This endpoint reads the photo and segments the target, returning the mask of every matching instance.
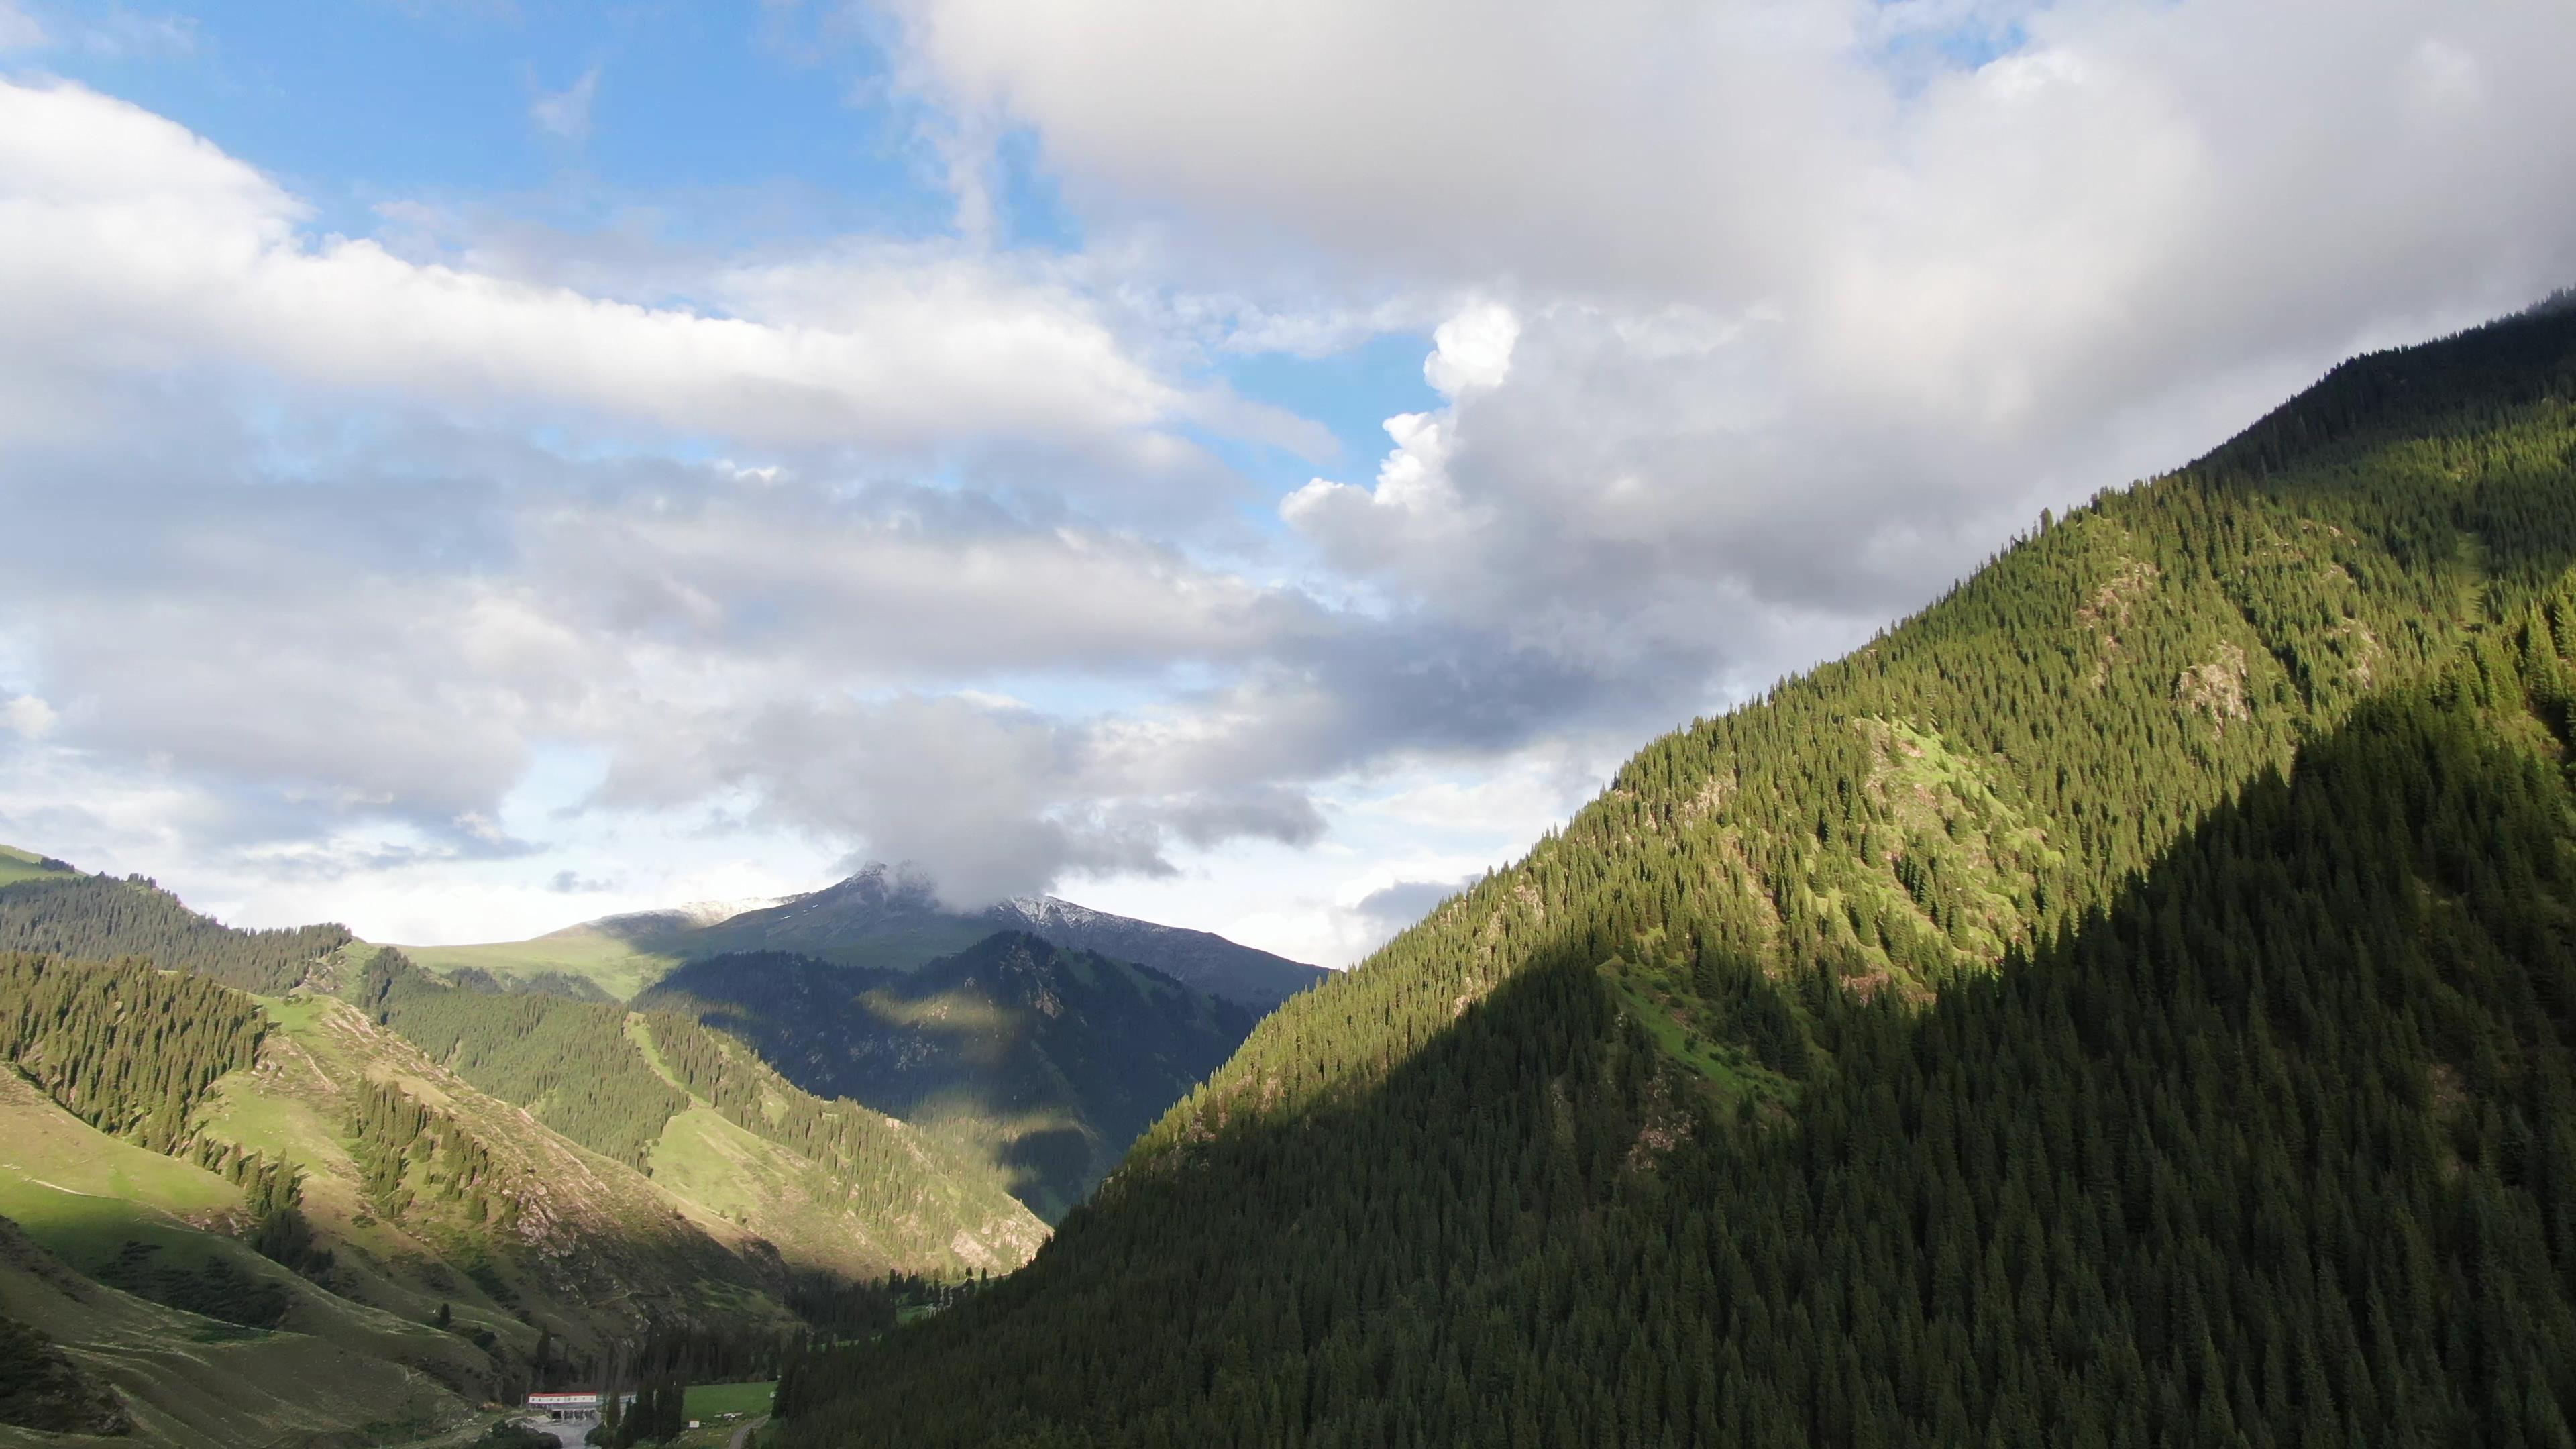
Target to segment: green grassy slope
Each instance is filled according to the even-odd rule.
[[[223,1079],[203,1119],[203,1136],[292,1160],[305,1169],[304,1208],[334,1254],[333,1289],[418,1323],[448,1303],[461,1332],[488,1331],[513,1362],[524,1362],[543,1327],[564,1353],[577,1357],[642,1330],[647,1302],[657,1315],[712,1324],[782,1328],[789,1322],[773,1298],[779,1284],[767,1255],[741,1227],[667,1192],[632,1168],[584,1150],[428,1059],[414,1044],[336,999],[306,997],[264,1003],[280,1028],[263,1041],[258,1067]],[[428,1163],[405,1172],[399,1202],[369,1188],[363,1150],[350,1129],[359,1094],[371,1084],[390,1088],[456,1122],[484,1156],[485,1216],[478,1218],[471,1198],[442,1191]]]
[[[732,1075],[749,1083],[751,1103],[730,1113],[698,1092],[689,1093],[689,1106],[670,1118],[650,1157],[654,1181],[762,1237],[790,1264],[860,1278],[881,1277],[890,1267],[904,1272],[1007,1271],[1028,1261],[1045,1239],[1045,1225],[1005,1192],[1001,1176],[931,1131],[873,1113],[864,1130],[910,1161],[910,1170],[888,1166],[864,1191],[825,1164],[745,1125],[786,1119],[800,1093],[742,1046],[716,1037],[709,1043],[727,1058]],[[630,1016],[628,1029],[659,1065],[651,1018]],[[863,1110],[840,1109],[843,1116],[857,1120]]]
[[[691,962],[636,999],[636,1006],[690,1015],[750,1042],[785,1074],[817,1093],[851,1098],[910,1120],[979,1154],[1032,1209],[1052,1220],[1079,1201],[1159,1115],[1227,1057],[1253,1026],[1252,1011],[1137,966],[1051,945],[1025,933],[997,932],[967,950],[905,972],[867,970],[782,952],[731,954]]]
[[[248,1333],[106,1289],[53,1261],[30,1241],[0,1224],[0,1313],[51,1335],[89,1380],[113,1389],[133,1424],[132,1433],[111,1438],[48,1435],[0,1426],[0,1444],[126,1444],[141,1449],[200,1449],[220,1445],[404,1443],[472,1423],[473,1406],[421,1373],[306,1332]]]
[[[0,887],[61,873],[58,862],[49,864],[47,858],[19,848],[0,845]]]
[[[2049,523],[1941,601],[1850,657],[1647,747],[1572,824],[1339,979],[1272,1014],[1222,1072],[1165,1119],[1031,1269],[998,1291],[781,1390],[798,1443],[1917,1443],[2566,1442],[2576,1399],[2575,797],[2568,790],[2576,519],[2576,312],[2562,308],[2346,367],[2206,461]]]
[[[198,915],[147,881],[60,874],[0,888],[0,936],[18,945],[107,956],[135,954],[217,979],[294,988],[259,998],[272,1029],[256,1070],[225,1077],[198,1122],[179,1132],[166,1104],[153,1109],[151,1145],[194,1137],[283,1158],[310,1172],[306,1190],[344,1293],[409,1317],[426,1317],[446,1302],[465,1332],[486,1334],[513,1365],[550,1329],[558,1353],[585,1354],[647,1320],[783,1327],[780,1301],[808,1270],[845,1278],[1005,1270],[1027,1259],[1045,1230],[973,1157],[865,1108],[815,1101],[743,1054],[722,1079],[739,1100],[715,1104],[670,1084],[616,1005],[447,987],[335,927],[241,933]],[[435,1120],[392,1125],[417,1139],[369,1148],[351,1135],[361,1105],[381,1085]],[[355,1012],[322,992],[362,1000]]]
[[[682,957],[581,925],[526,941],[439,946],[406,946],[399,949],[425,968],[444,976],[468,969],[483,970],[506,984],[536,984],[553,975],[589,983],[619,1002],[632,998],[681,963]]]
[[[755,1232],[791,1266],[876,1278],[888,1272],[1002,1271],[1025,1262],[1045,1233],[990,1167],[876,1111],[807,1094],[771,1070],[750,1052],[677,1017],[652,1019],[617,1006],[546,995],[498,995],[450,987],[429,978],[397,953],[385,952],[363,975],[356,991],[367,1010],[486,1091],[522,1106],[547,1125],[594,1150],[645,1171],[718,1221]],[[676,1072],[667,1052],[679,1036],[713,1076],[692,1084]]]
[[[240,1188],[210,1171],[99,1133],[13,1075],[0,1078],[0,1213],[51,1255],[89,1274],[105,1273],[133,1243],[147,1245],[157,1266],[193,1268],[219,1260],[241,1278],[271,1285],[285,1293],[289,1307],[274,1327],[425,1372],[437,1383],[472,1400],[487,1396],[499,1382],[493,1359],[463,1339],[329,1292],[256,1254],[239,1236],[249,1225]]]

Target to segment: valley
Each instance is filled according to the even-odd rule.
[[[64,1413],[131,1419],[132,1443],[180,1445],[359,1432],[376,1438],[472,1431],[478,1404],[604,1373],[658,1339],[726,1345],[712,1362],[761,1366],[800,1336],[889,1326],[925,1285],[972,1283],[1019,1267],[1148,1123],[1241,1042],[1254,1013],[1146,969],[1003,931],[908,973],[780,954],[690,962],[627,1005],[590,983],[512,991],[477,967],[444,978],[334,926],[246,933],[211,922],[144,878],[109,879],[13,850],[0,889],[0,1002],[18,1014],[0,1083],[0,1213],[21,1276],[0,1314],[59,1345]],[[197,1342],[235,1343],[241,1394],[213,1394],[185,1363]]]

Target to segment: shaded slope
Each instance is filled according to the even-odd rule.
[[[1228,1056],[1250,1030],[1254,1015],[1234,1002],[1198,993],[1160,973],[1013,932],[997,932],[974,946],[906,973],[856,968],[780,952],[721,955],[685,965],[635,1002],[640,1009],[681,1012],[745,1039],[800,1085],[820,1094],[850,1097],[977,1147],[1003,1167],[1020,1199],[1051,1219],[1085,1194],[1157,1117]]]
[[[2560,312],[2357,363],[2211,461],[2048,526],[1917,619],[1748,709],[1656,742],[1561,835],[1437,912],[1358,971],[1274,1013],[1210,1086],[1174,1111],[1029,1272],[960,1315],[799,1379],[806,1442],[1658,1442],[2174,1442],[2567,1442],[2569,1245],[2565,1131],[2569,801],[2561,773],[2567,601],[2525,617],[2576,539],[2576,323]],[[870,1385],[865,1422],[827,1402],[845,1375]],[[971,1383],[1027,1385],[947,1415]]]
[[[1051,896],[1010,899],[984,914],[999,925],[1026,932],[1056,946],[1140,964],[1207,994],[1223,997],[1264,1013],[1291,996],[1322,983],[1331,972],[1236,943],[1212,933],[1160,925],[1097,911]]]
[[[1536,961],[1378,1086],[1197,1143],[1116,1183],[1025,1276],[954,1316],[812,1373],[869,1385],[864,1407],[821,1404],[796,1417],[802,1443],[1234,1442],[1633,1443],[2565,1443],[2576,1326],[2576,795],[2523,716],[2489,714],[2472,668],[2447,687],[2364,707],[2339,733],[2213,812],[2143,881],[2033,958],[1952,990],[1926,1013],[1816,996],[1843,1068],[1775,1132],[1727,1128],[1579,957]]]

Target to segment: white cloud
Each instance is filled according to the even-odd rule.
[[[25,740],[41,740],[52,731],[59,717],[56,711],[44,700],[32,695],[14,695],[0,703],[0,723]]]
[[[1442,323],[1424,375],[1450,398],[1438,412],[1400,416],[1373,484],[1318,478],[1281,508],[1339,576],[1429,616],[1488,629],[1619,678],[1664,674],[1701,699],[1800,663],[1927,597],[2039,509],[2186,459],[2346,353],[2504,312],[2576,276],[2576,100],[2545,59],[2576,49],[2576,9],[2518,4],[2147,3],[1663,4],[1201,7],[1176,18],[1136,0],[1069,10],[1028,0],[903,0],[897,6],[925,89],[1032,129],[1087,204],[1252,268],[1330,256],[1350,276],[1394,276],[1413,292],[1486,298]],[[1961,36],[2000,50],[1980,67],[1891,62],[1891,48]]]
[[[1195,409],[1192,397],[1140,364],[1082,297],[988,261],[892,247],[837,261],[820,273],[803,266],[740,269],[723,280],[740,316],[638,305],[456,267],[401,260],[372,240],[302,235],[306,207],[257,172],[160,117],[76,86],[0,83],[0,305],[11,313],[16,356],[47,368],[164,369],[207,358],[254,363],[311,385],[393,389],[544,418],[564,412],[679,435],[705,431],[778,447],[869,446],[924,452],[1022,436],[1080,444],[1148,473],[1186,465],[1193,451],[1167,429]],[[828,307],[799,307],[828,286]]]
[[[2048,504],[2182,460],[2351,351],[2475,321],[2576,277],[2576,101],[2558,72],[2576,43],[2576,9],[2522,3],[1965,0],[1223,5],[896,0],[899,63],[960,200],[961,241],[854,238],[710,254],[616,227],[579,237],[392,200],[377,238],[320,236],[298,196],[164,118],[70,85],[0,82],[0,500],[29,537],[0,573],[10,745],[0,824],[62,854],[84,839],[125,869],[184,859],[268,920],[319,881],[413,937],[561,922],[563,870],[612,907],[802,887],[848,850],[927,861],[960,896],[1074,879],[1103,904],[1212,926],[1320,960],[1348,959],[1426,892],[1507,857],[1647,734],[1747,693],[1919,603]],[[1337,459],[1322,428],[1211,381],[1210,362],[1268,350],[1318,359],[1386,330],[1429,332],[1430,408],[1392,413],[1381,458]],[[1003,248],[993,146],[1022,127],[1089,242],[1076,254]],[[1265,537],[1210,438],[1312,459]],[[550,113],[572,139],[595,79]]]
[[[1490,301],[1474,304],[1441,323],[1434,333],[1434,351],[1425,363],[1425,379],[1440,392],[1453,398],[1470,389],[1488,389],[1501,385],[1508,377],[1512,351],[1520,331],[1519,322],[1508,307]]]

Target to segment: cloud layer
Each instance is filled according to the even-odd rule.
[[[439,198],[384,200],[370,235],[332,234],[292,187],[172,121],[112,95],[28,73],[0,82],[0,500],[19,540],[0,566],[0,827],[48,850],[221,879],[254,916],[324,880],[387,882],[428,862],[485,863],[531,911],[632,877],[618,840],[803,841],[814,859],[911,859],[961,902],[1080,881],[1341,960],[1584,793],[1595,760],[1841,647],[1925,599],[2049,505],[2183,461],[2350,351],[2473,322],[2576,280],[2575,9],[2536,1],[1875,3],[1858,0],[1165,7],[1136,0],[897,0],[831,32],[881,35],[963,219],[955,237],[811,236],[725,250],[465,222]],[[1380,457],[1342,457],[1326,428],[1241,381],[1245,358],[1339,359],[1387,332],[1419,336],[1431,404],[1391,407]],[[1080,245],[1002,247],[1011,146],[1083,221]],[[527,124],[576,143],[594,129],[598,68],[532,99]],[[0,2],[0,47],[46,44],[45,28]],[[705,895],[810,885],[722,877]],[[1300,487],[1246,461],[1296,457]]]

